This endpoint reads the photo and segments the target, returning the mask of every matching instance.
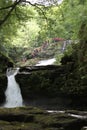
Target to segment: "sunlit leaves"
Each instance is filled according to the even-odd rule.
[[[17,32],[17,36],[13,38],[13,40],[12,44],[16,46],[18,46],[25,47],[23,46],[28,47],[33,46],[35,43],[35,41],[38,35],[38,33],[40,29],[37,23],[35,23],[37,22],[32,20],[30,21],[26,21],[28,22],[24,23],[24,25],[20,27],[20,28]]]

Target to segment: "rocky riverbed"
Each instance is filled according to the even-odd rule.
[[[71,110],[73,111],[55,112],[49,112],[45,110],[40,109],[35,107],[31,107],[32,106],[28,107],[14,108],[0,108],[0,130],[75,130],[73,129],[78,130],[87,130],[85,129],[87,125],[87,112],[84,113],[80,111],[75,111]],[[83,117],[83,118],[77,118],[76,116],[72,116],[71,114],[75,115],[79,115]],[[84,119],[84,114],[85,114],[85,118]]]

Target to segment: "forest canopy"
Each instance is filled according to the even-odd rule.
[[[15,46],[22,46],[20,47],[26,46],[30,47],[37,46],[41,45],[45,40],[55,37],[60,37],[66,40],[69,39],[78,40],[82,37],[79,37],[79,31],[82,24],[83,23],[87,21],[87,1],[85,0],[72,0],[74,1],[68,0],[63,0],[60,5],[58,0],[51,0],[47,2],[41,1],[36,1],[36,3],[28,0],[1,0],[0,3],[0,51],[9,54],[9,48]]]

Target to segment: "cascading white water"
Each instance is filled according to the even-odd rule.
[[[51,59],[39,61],[36,65],[37,66],[42,66],[40,65],[44,66],[49,65],[51,65],[57,60],[54,58]]]
[[[8,69],[7,68],[7,73],[8,83],[7,88],[5,92],[6,100],[6,104],[5,102],[4,107],[8,107],[9,108],[23,106],[23,101],[20,88],[18,84],[15,79],[15,75],[18,73],[19,69],[18,68],[14,69],[10,69],[12,68]]]

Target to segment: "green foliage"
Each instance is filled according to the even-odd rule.
[[[21,27],[20,28],[17,32],[17,36],[13,38],[13,43],[12,44],[16,46],[25,47],[30,47],[35,45],[35,41],[37,36],[38,36],[38,32],[40,29],[36,22],[37,21],[30,20],[32,21],[26,21],[28,22],[24,23],[25,24]]]
[[[61,53],[59,54],[57,54],[56,59],[56,64],[59,65],[61,64],[61,58],[65,55]]]

